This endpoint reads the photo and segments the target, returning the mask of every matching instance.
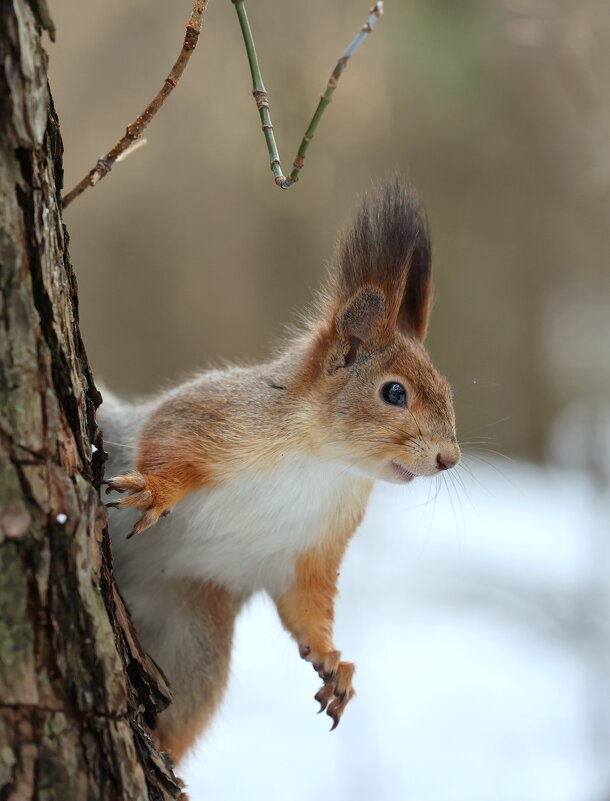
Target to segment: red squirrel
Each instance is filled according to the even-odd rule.
[[[107,490],[124,493],[111,506],[110,523],[117,581],[143,644],[168,677],[174,701],[159,717],[158,745],[178,761],[204,729],[220,703],[227,681],[235,618],[248,598],[262,589],[274,600],[282,623],[297,642],[300,656],[312,664],[323,683],[315,698],[337,726],[353,694],[354,665],[342,659],[332,637],[338,571],[348,543],[361,522],[375,480],[404,484],[419,476],[433,476],[459,463],[451,388],[433,366],[424,345],[431,302],[431,252],[426,217],[412,191],[398,178],[381,185],[362,205],[351,227],[341,237],[330,276],[303,328],[274,359],[260,365],[205,372],[170,391],[142,403],[129,404],[108,395],[100,411],[101,424],[108,441],[134,447],[109,446]]]

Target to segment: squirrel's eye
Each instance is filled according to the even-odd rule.
[[[390,405],[405,406],[407,401],[407,392],[405,388],[402,384],[395,382],[388,382],[381,387],[381,395],[384,401]]]

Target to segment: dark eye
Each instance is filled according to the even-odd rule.
[[[405,388],[402,384],[395,382],[388,382],[381,387],[381,396],[386,403],[397,406],[405,406],[407,401],[407,392]]]

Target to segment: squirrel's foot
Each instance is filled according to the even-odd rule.
[[[315,700],[320,704],[319,714],[324,711],[333,719],[331,731],[336,728],[348,703],[355,694],[352,684],[352,680],[355,669],[355,664],[340,661],[340,651],[331,651],[319,656],[312,654],[308,646],[300,646],[300,652],[302,657],[313,663],[314,669],[323,681],[323,685],[315,696]]]
[[[175,489],[162,479],[151,475],[145,475],[137,472],[132,474],[122,475],[101,482],[107,485],[106,495],[114,491],[121,493],[129,493],[118,500],[108,503],[108,507],[122,509],[134,507],[144,510],[142,515],[127,538],[140,533],[156,523],[160,517],[168,515],[176,501]]]

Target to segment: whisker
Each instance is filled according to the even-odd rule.
[[[480,462],[496,471],[503,479],[503,480],[508,482],[515,490],[520,491],[521,489],[507,474],[507,473],[491,460],[485,458],[468,452],[465,452],[464,456],[470,459]],[[498,497],[493,493],[489,493],[495,498]],[[489,491],[483,484],[480,485]],[[463,467],[467,467],[465,463]]]
[[[513,463],[515,462],[515,459],[499,451],[492,449],[480,446],[476,446],[476,449],[480,451],[484,451],[495,455],[503,458]]]
[[[453,501],[453,494],[449,485],[446,474],[444,472],[440,474],[448,495],[449,500],[458,536],[458,541],[459,539],[461,543],[459,525],[457,517],[456,508]]]
[[[104,439],[104,444],[108,444],[111,445],[128,449],[137,450],[138,450],[137,446],[133,446],[121,443],[111,441],[105,438]]]
[[[466,521],[463,504],[460,495],[459,488],[456,484],[456,475],[451,471],[450,471],[443,473],[451,483],[456,497],[456,501],[459,506],[462,524],[461,533],[458,527],[458,536],[461,543],[463,541],[466,529]]]
[[[510,414],[491,422],[479,425],[480,429],[490,428],[491,427],[500,425],[513,419],[514,415]],[[472,428],[467,432],[463,436],[469,436],[476,433]],[[468,407],[476,409],[480,411],[487,411],[481,407]]]

